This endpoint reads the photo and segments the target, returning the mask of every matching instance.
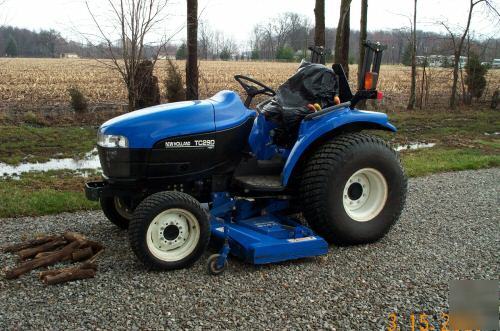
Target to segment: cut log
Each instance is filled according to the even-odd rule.
[[[93,256],[94,255],[93,251],[91,247],[87,247],[85,248],[79,249],[73,252],[71,256],[71,260],[76,262],[85,260]]]
[[[38,259],[42,257],[46,257],[50,255],[58,252],[58,249],[57,251],[47,252],[42,252],[37,254],[37,255],[33,258]],[[73,259],[73,257],[71,256],[67,256],[62,259],[61,258],[61,262],[63,262],[68,261]]]
[[[38,253],[34,258],[34,259],[46,257],[51,255],[52,254],[57,253],[60,251],[58,250],[54,250],[56,251],[44,252]],[[64,262],[72,259],[72,256],[67,256],[60,260],[62,261],[59,262]]]
[[[70,257],[73,252],[80,247],[81,243],[82,242],[76,241],[70,243],[60,250],[49,255],[48,256],[32,260],[24,263],[12,269],[6,271],[5,276],[8,279],[12,279],[17,278],[22,275],[34,269],[47,266],[52,265],[59,262],[65,258]]]
[[[62,238],[63,237],[59,237],[55,239],[46,243],[35,247],[24,249],[20,251],[17,252],[17,254],[21,260],[24,260],[35,256],[39,253],[44,252],[51,251],[57,248],[66,244],[67,243],[66,239]]]
[[[101,250],[94,254],[91,258],[86,261],[88,263],[95,263],[95,262],[100,255],[104,252],[104,248],[101,249]]]
[[[90,240],[86,240],[82,245],[81,247],[83,248],[90,247],[92,248],[94,254],[95,254],[104,249],[104,246],[101,244],[97,242]]]
[[[49,275],[42,279],[43,283],[47,285],[52,285],[71,281],[84,279],[91,278],[95,277],[96,271],[92,269],[82,269],[76,268],[69,271],[62,272],[58,274],[54,275]]]
[[[1,249],[5,253],[13,253],[29,248],[41,245],[54,240],[58,238],[60,238],[60,236],[43,236],[28,241],[11,245],[6,246]]]
[[[34,259],[36,259],[49,256],[50,255],[58,251],[54,251],[50,252],[43,252],[39,253],[36,255],[35,255]]]
[[[82,242],[87,240],[86,236],[83,235],[79,233],[73,232],[65,232],[63,235],[63,237],[67,240],[71,242],[74,241],[80,241]]]
[[[59,269],[55,269],[43,271],[39,273],[39,277],[42,281],[45,277],[49,276],[53,276],[59,274],[63,272],[70,272],[75,269],[91,269],[97,271],[97,264],[93,263],[85,262],[81,264],[80,265],[67,268]]]

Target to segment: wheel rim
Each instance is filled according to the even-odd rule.
[[[371,168],[364,168],[357,171],[347,180],[343,193],[343,201],[344,209],[351,219],[360,222],[365,222],[373,220],[383,209],[387,199],[388,191],[388,187],[386,179],[378,170]]]
[[[128,220],[131,220],[133,216],[133,211],[129,209],[122,199],[118,197],[114,197],[114,202],[115,208],[118,214],[122,217]]]
[[[188,211],[181,209],[168,209],[157,215],[150,224],[147,231],[146,240],[149,251],[157,258],[163,261],[172,262],[181,260],[193,252],[200,238],[200,226],[195,216]]]

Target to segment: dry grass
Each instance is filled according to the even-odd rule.
[[[38,109],[49,109],[53,107],[69,107],[69,97],[67,90],[69,86],[77,86],[92,104],[122,104],[126,102],[126,92],[118,73],[93,60],[81,59],[76,60],[62,59],[11,59],[0,65],[0,110],[19,111]],[[241,91],[232,77],[236,74],[249,75],[273,87],[277,87],[295,72],[298,63],[200,61],[200,96],[204,98],[224,89],[233,89]],[[384,93],[385,99],[381,107],[387,109],[397,109],[405,106],[410,83],[410,68],[397,65],[382,65],[379,87]],[[430,75],[429,97],[427,107],[432,108],[446,107],[451,85],[451,69],[431,68]],[[485,95],[485,100],[490,98],[493,90],[500,88],[500,70],[490,70],[488,76],[488,86]],[[166,61],[160,61],[155,72],[161,82],[166,74]],[[351,83],[354,87],[356,66],[351,66]],[[184,62],[178,61],[179,68],[184,68]],[[166,93],[161,85],[162,95]]]

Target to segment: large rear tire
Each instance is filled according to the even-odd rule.
[[[128,229],[131,218],[132,220],[133,212],[126,203],[123,198],[117,197],[106,197],[100,199],[101,208],[103,212],[107,219],[111,221],[113,224],[122,229]]]
[[[351,133],[338,136],[319,147],[308,161],[303,172],[301,190],[301,198],[304,216],[311,227],[329,242],[341,245],[361,244],[377,241],[385,235],[399,218],[405,203],[407,187],[407,180],[397,153],[381,139],[363,133]]]
[[[168,191],[154,194],[142,201],[136,209],[129,228],[129,238],[132,249],[137,257],[148,269],[163,270],[168,270],[188,267],[198,260],[205,251],[210,240],[210,226],[207,214],[198,201],[185,193]]]

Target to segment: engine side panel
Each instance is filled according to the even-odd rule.
[[[183,181],[209,177],[215,174],[223,174],[233,171],[241,159],[243,150],[247,147],[247,138],[253,124],[253,117],[250,117],[243,123],[235,127],[219,131],[193,135],[189,135],[165,139],[156,143],[151,151],[147,172],[147,177],[151,179],[159,178],[170,179],[177,181]]]

